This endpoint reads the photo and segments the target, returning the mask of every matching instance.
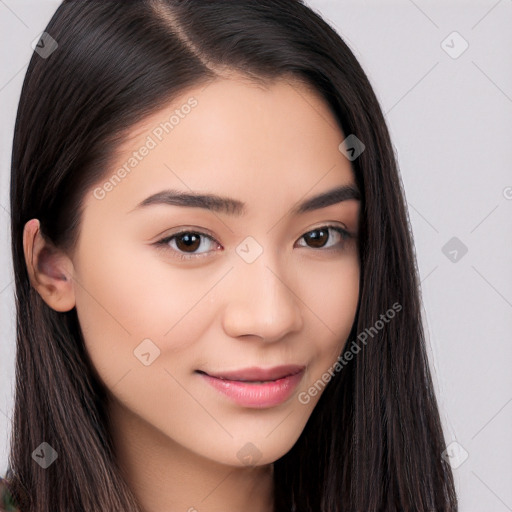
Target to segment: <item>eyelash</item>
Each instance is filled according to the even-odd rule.
[[[175,257],[180,260],[187,260],[196,259],[205,256],[207,256],[209,251],[204,253],[195,253],[185,254],[169,247],[168,245],[170,241],[185,234],[192,234],[207,238],[213,242],[218,243],[213,237],[205,233],[188,229],[186,229],[164,238],[156,242],[155,245],[160,249],[166,250],[169,249],[177,254]],[[308,234],[316,231],[327,230],[331,229],[340,234],[342,238],[341,247],[337,249],[330,247],[326,249],[320,248],[312,248],[313,250],[320,251],[330,251],[328,250],[338,251],[344,249],[344,243],[355,236],[343,228],[335,225],[325,225],[311,230],[304,234],[299,240],[304,238]]]

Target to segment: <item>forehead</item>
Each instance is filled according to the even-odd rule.
[[[354,182],[351,164],[340,151],[339,146],[345,137],[328,105],[318,92],[298,81],[285,78],[263,85],[236,76],[189,88],[160,109],[131,128],[117,151],[115,163],[99,184],[113,182],[102,206],[117,204],[125,213],[131,210],[146,197],[166,188],[215,193],[237,197],[245,203],[261,203],[262,199],[288,203],[296,201],[310,193]]]
[[[172,134],[174,139],[193,130],[198,141],[239,140],[251,134],[253,138],[246,140],[245,146],[250,147],[262,141],[266,135],[274,137],[275,142],[283,142],[294,137],[301,137],[303,141],[313,142],[311,135],[320,131],[324,137],[329,130],[336,139],[343,134],[327,102],[312,86],[294,78],[280,78],[264,84],[251,81],[245,77],[236,76],[228,79],[218,79],[212,82],[188,88],[160,109],[133,126],[125,134],[125,140],[119,147],[119,152],[129,152],[151,134],[158,144]],[[261,127],[267,128],[262,132]]]

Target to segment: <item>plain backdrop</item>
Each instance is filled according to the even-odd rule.
[[[430,359],[447,441],[453,443],[451,457],[462,512],[512,512],[512,507],[512,313],[512,0],[450,1],[405,0],[389,1],[311,0],[307,3],[325,17],[345,40],[365,69],[383,108],[398,157],[409,210],[419,268]],[[13,278],[10,249],[9,202],[10,158],[14,123],[22,83],[32,51],[31,44],[43,30],[60,2],[45,0],[0,0],[0,167],[0,322],[2,335],[0,349],[0,474],[6,471],[13,401],[15,342],[15,318]]]

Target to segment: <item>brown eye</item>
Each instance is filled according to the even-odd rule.
[[[188,252],[193,252],[197,250],[201,242],[201,236],[196,233],[187,232],[182,234],[175,236],[176,244],[177,248],[181,251]]]
[[[168,249],[172,251],[178,259],[191,259],[206,256],[210,252],[215,245],[219,245],[212,237],[204,233],[189,231],[182,231],[162,239],[156,245],[160,248]],[[197,251],[201,246],[205,246],[206,242],[206,247],[202,250]],[[211,246],[209,251],[208,245]]]
[[[322,229],[317,229],[312,231],[305,235],[305,237],[311,245],[312,247],[319,248],[323,247],[329,238],[328,230]]]
[[[348,231],[338,226],[322,226],[322,227],[312,230],[307,233],[302,237],[310,248],[319,249],[325,248],[329,249],[333,248],[337,245],[343,247],[344,242],[352,236]],[[336,244],[326,245],[332,238],[336,239],[337,238],[342,240]],[[334,232],[335,233],[334,237],[330,234]]]

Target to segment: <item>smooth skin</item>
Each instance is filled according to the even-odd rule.
[[[117,454],[125,477],[147,511],[266,512],[272,510],[272,463],[288,452],[299,437],[322,392],[305,404],[298,400],[334,364],[346,342],[355,317],[359,293],[360,264],[356,236],[361,201],[351,199],[299,215],[289,213],[301,201],[341,185],[356,184],[350,162],[338,148],[345,137],[323,98],[300,82],[282,79],[262,87],[237,74],[191,89],[131,129],[100,187],[145,143],[156,128],[192,97],[198,102],[162,139],[157,145],[100,200],[88,190],[78,244],[71,253],[64,253],[43,240],[37,218],[26,224],[24,234],[25,257],[32,285],[50,307],[58,311],[76,309],[90,359],[110,394],[109,406]],[[306,365],[305,375],[291,397],[277,406],[258,408],[240,406],[209,385],[196,369],[214,373],[254,366],[267,368],[285,364]],[[246,204],[246,213],[239,216],[193,207],[159,204],[136,208],[147,196],[168,188],[233,197]],[[312,243],[306,234],[330,224],[345,229],[353,236],[345,238],[332,228],[320,234],[325,243]],[[185,230],[203,233],[191,249],[180,236],[156,246],[159,240]],[[248,236],[255,240],[249,250],[263,252],[249,264],[236,250]],[[150,354],[160,354],[147,366],[134,353],[145,338],[151,340]],[[179,260],[179,254],[191,255],[191,260]]]

